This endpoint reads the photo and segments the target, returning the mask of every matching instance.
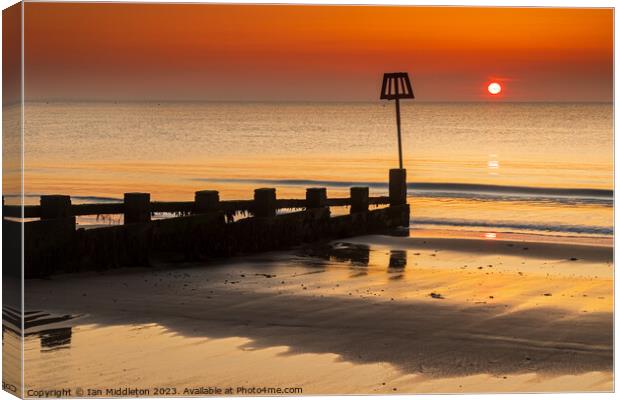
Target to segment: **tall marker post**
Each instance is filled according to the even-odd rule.
[[[399,72],[395,73],[384,73],[380,99],[383,100],[395,100],[396,112],[396,117],[398,140],[399,168],[403,170],[402,146],[401,131],[400,108],[400,99],[415,99],[408,73],[404,72]]]
[[[398,145],[399,165],[399,169],[390,169],[389,174],[389,190],[390,206],[394,206],[396,210],[402,207],[406,207],[406,215],[403,215],[403,226],[409,226],[409,208],[407,205],[407,185],[406,170],[403,166],[400,109],[400,99],[415,99],[414,94],[407,72],[399,72],[395,73],[384,73],[380,98],[382,100],[395,100]]]

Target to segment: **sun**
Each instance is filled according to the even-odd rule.
[[[493,82],[489,84],[487,89],[488,91],[491,95],[497,95],[502,91],[502,87],[499,83],[495,82]]]

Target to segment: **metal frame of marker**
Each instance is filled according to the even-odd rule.
[[[384,73],[380,98],[382,100],[395,100],[396,110],[396,116],[398,140],[399,164],[399,168],[403,170],[402,147],[401,131],[400,110],[400,99],[413,99],[415,98],[410,80],[407,72],[397,72],[395,73]]]

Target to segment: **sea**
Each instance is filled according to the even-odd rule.
[[[275,187],[280,198],[302,198],[307,187],[327,187],[328,196],[346,197],[350,186],[369,185],[371,196],[387,194],[388,170],[399,166],[394,102],[319,103],[197,102],[26,102],[24,113],[24,186],[26,203],[36,204],[41,194],[70,194],[74,203],[119,201],[125,192],[149,192],[153,201],[190,201],[197,190],[218,189],[221,199],[252,199],[254,188]],[[613,103],[427,103],[414,101],[401,101],[403,155],[408,177],[408,201],[412,208],[410,229],[482,233],[486,234],[519,233],[553,236],[613,237]],[[114,218],[95,220],[81,219],[80,224],[118,223]]]

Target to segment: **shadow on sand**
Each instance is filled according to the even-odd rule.
[[[280,294],[274,291],[262,291],[251,284],[228,285],[228,289],[206,290],[180,294],[177,289],[152,291],[138,288],[149,273],[133,273],[119,277],[74,278],[69,282],[63,281],[56,289],[64,294],[47,306],[59,311],[89,315],[83,322],[104,325],[128,325],[156,323],[182,336],[216,338],[245,337],[251,340],[247,348],[256,349],[288,345],[288,353],[335,353],[343,360],[355,363],[389,363],[406,373],[423,374],[434,377],[454,377],[485,373],[497,376],[535,372],[547,375],[559,375],[612,370],[613,313],[575,313],[553,308],[540,308],[507,313],[500,305],[456,305],[440,299],[429,302],[398,301],[340,296],[317,296],[308,291],[298,294]],[[359,248],[352,254],[338,256],[353,268],[364,268],[365,248]],[[401,274],[407,263],[401,252],[393,252],[390,257],[388,273]],[[47,303],[34,296],[26,304],[39,307]],[[192,279],[208,278],[214,269],[199,271],[200,276],[192,275]],[[321,271],[322,267],[314,259],[311,268]],[[88,286],[88,298],[83,297],[84,285]],[[161,358],[165,360],[166,352],[162,349]],[[137,289],[119,291],[119,287]],[[54,282],[40,282],[48,286]]]

